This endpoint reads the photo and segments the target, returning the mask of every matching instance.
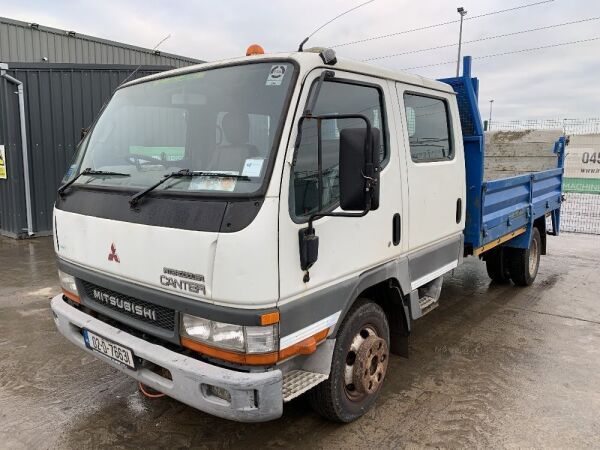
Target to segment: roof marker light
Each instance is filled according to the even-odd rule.
[[[325,64],[330,65],[334,65],[337,63],[337,59],[336,54],[334,50],[330,48],[325,49],[319,53],[319,55]]]

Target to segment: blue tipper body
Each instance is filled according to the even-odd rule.
[[[560,224],[560,209],[562,198],[565,147],[566,143],[564,135],[555,144],[553,150],[557,157],[557,168],[491,181],[484,181],[484,171],[485,143],[483,127],[478,106],[479,80],[471,77],[471,57],[467,56],[463,60],[463,76],[438,80],[452,86],[457,95],[464,145],[466,173],[467,205],[465,231],[465,246],[468,253],[524,227],[526,231],[508,241],[503,245],[519,248],[528,248],[534,220],[550,213],[552,221],[552,230],[550,234],[558,235]]]

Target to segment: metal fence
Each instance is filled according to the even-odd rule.
[[[566,118],[560,119],[555,119],[518,120],[510,121],[486,121],[486,131],[495,131],[499,130],[508,131],[531,130],[537,130],[560,129],[568,135],[596,134],[600,133],[600,118],[574,119]]]
[[[594,234],[600,234],[600,193],[588,194],[572,192],[565,192],[565,202],[563,202],[561,209],[561,231]]]
[[[570,144],[567,148],[567,155],[565,163],[565,177],[563,189],[565,200],[562,206],[561,221],[561,231],[594,234],[600,235],[600,118],[574,119],[563,119],[525,120],[502,122],[493,122],[486,124],[489,131],[510,131],[560,129],[570,137]]]

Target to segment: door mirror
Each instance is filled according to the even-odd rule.
[[[339,166],[340,207],[346,211],[364,211],[377,209],[379,204],[379,176],[378,163],[375,162],[379,155],[380,136],[379,129],[370,129],[371,143],[368,142],[369,134],[368,128],[349,128],[340,130]],[[370,181],[368,191],[366,184]]]

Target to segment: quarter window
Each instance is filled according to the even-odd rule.
[[[410,150],[412,160],[417,163],[450,160],[454,158],[454,151],[450,137],[450,123],[446,100],[412,94],[405,94],[404,99]]]
[[[290,210],[294,218],[305,218],[314,213],[334,210],[339,204],[339,147],[340,131],[346,128],[365,128],[365,121],[358,119],[331,119],[322,121],[321,135],[322,139],[322,176],[319,178],[318,143],[318,132],[315,120],[307,120],[303,121],[302,140],[295,159],[290,186]],[[381,91],[375,87],[335,81],[325,81],[321,89],[313,113],[314,115],[363,114],[370,120],[372,127],[380,131],[379,161],[382,162],[386,156],[386,139]],[[309,99],[313,97],[314,86]]]

